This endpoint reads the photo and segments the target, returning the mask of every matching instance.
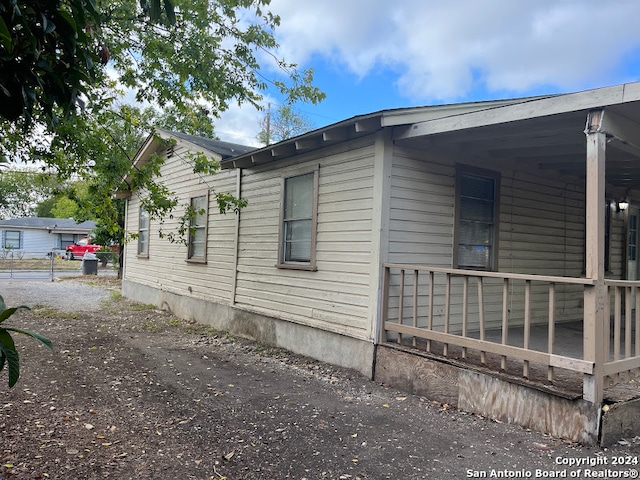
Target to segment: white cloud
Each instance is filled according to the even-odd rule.
[[[307,68],[313,55],[320,55],[362,78],[376,69],[390,68],[398,72],[397,87],[408,98],[445,100],[460,98],[479,85],[491,91],[525,92],[535,87],[552,86],[561,89],[586,88],[611,82],[622,58],[640,47],[640,29],[636,26],[640,13],[640,2],[633,0],[605,2],[593,0],[482,0],[425,1],[421,0],[314,0],[272,0],[270,9],[281,16],[281,26],[275,31],[284,57]]]
[[[221,140],[233,143],[249,146],[260,146],[257,137],[260,128],[259,125],[261,120],[265,114],[248,105],[240,107],[236,103],[232,103],[229,109],[221,114],[219,119],[214,122],[216,126],[215,131],[217,135]]]

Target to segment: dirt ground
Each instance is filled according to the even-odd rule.
[[[19,479],[381,479],[442,479],[482,477],[503,472],[510,478],[563,476],[585,478],[584,466],[568,465],[568,459],[586,458],[599,465],[591,469],[602,478],[620,478],[607,469],[626,472],[626,478],[637,478],[640,439],[627,439],[609,450],[583,447],[514,426],[501,424],[377,384],[358,374],[176,319],[169,313],[121,298],[116,280],[91,278],[52,282],[0,283],[13,307],[17,298],[42,298],[32,310],[11,318],[7,323],[41,332],[52,339],[56,350],[52,353],[22,335],[16,339],[21,357],[21,379],[12,390],[7,387],[6,371],[0,374],[0,409],[1,455],[0,478]],[[627,465],[613,466],[620,457]]]

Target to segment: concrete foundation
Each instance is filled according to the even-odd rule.
[[[179,318],[195,321],[232,334],[249,338],[322,361],[358,371],[367,377],[372,379],[375,350],[373,343],[361,340],[241,309],[237,307],[175,294],[127,280],[122,280],[122,294],[129,298],[154,305],[169,310]]]
[[[599,436],[601,408],[579,398],[565,398],[552,393],[509,381],[492,375],[420,355],[381,345],[377,348],[375,380],[430,399],[455,406],[462,410],[479,414],[502,422],[515,424],[587,445],[598,444]]]
[[[640,398],[608,405],[604,409],[601,432],[601,446],[607,446],[615,443],[622,439],[632,439],[640,434]]]

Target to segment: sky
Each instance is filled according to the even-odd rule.
[[[573,92],[640,80],[640,0],[275,0],[271,0],[270,10],[280,16],[281,22],[275,33],[279,46],[278,55],[304,69],[314,68],[315,83],[328,96],[319,104],[298,104],[293,107],[318,128],[355,116],[395,108],[523,97],[544,94]],[[234,106],[216,122],[216,132],[222,140],[248,145],[257,145],[256,139],[264,113],[249,107]],[[269,92],[263,101],[274,109],[283,101]],[[269,74],[269,64],[265,58],[264,71]]]

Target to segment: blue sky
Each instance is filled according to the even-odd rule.
[[[305,68],[315,68],[315,82],[328,96],[320,105],[301,104],[295,107],[318,127],[358,115],[391,108],[520,97],[540,94],[570,92],[640,80],[640,2],[636,0],[535,0],[308,0],[272,0],[270,9],[281,16],[281,24],[276,34],[280,47],[278,55]],[[262,114],[249,107],[233,107],[215,124],[218,135],[224,140],[254,145]],[[280,100],[268,94],[264,101],[275,107]]]

